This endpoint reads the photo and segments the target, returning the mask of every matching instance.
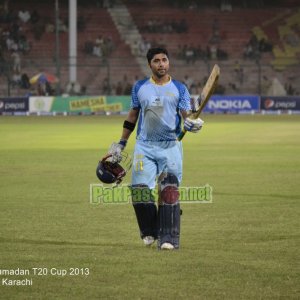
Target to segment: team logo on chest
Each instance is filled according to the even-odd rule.
[[[156,98],[155,98],[154,102],[154,106],[162,106],[162,102],[160,98],[158,97]]]
[[[157,107],[162,107],[163,105],[163,99],[158,96],[152,96],[151,99],[150,106]]]

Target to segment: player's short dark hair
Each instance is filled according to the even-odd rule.
[[[151,61],[155,55],[160,54],[165,54],[169,59],[169,55],[167,49],[161,47],[158,47],[154,48],[150,48],[148,51],[146,56],[149,64],[150,64]]]

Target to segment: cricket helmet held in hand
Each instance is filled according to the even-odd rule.
[[[123,179],[126,175],[131,166],[131,157],[126,154],[128,153],[122,153],[122,160],[119,162],[114,162],[110,160],[111,156],[112,155],[107,155],[101,160],[99,162],[96,169],[96,174],[99,180],[104,183],[109,184],[114,184],[112,183],[120,184]]]

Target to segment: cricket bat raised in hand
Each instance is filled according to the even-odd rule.
[[[201,112],[205,106],[212,95],[217,85],[220,74],[220,70],[219,65],[215,64],[211,72],[209,77],[204,86],[200,95],[194,104],[194,112],[189,117],[193,119],[194,119],[198,118]],[[182,140],[187,130],[183,129],[181,133],[179,134],[178,139],[180,141]]]

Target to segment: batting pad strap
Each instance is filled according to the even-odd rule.
[[[126,119],[123,124],[123,128],[125,128],[132,132],[133,130],[134,132],[135,126],[137,124],[127,121]]]

